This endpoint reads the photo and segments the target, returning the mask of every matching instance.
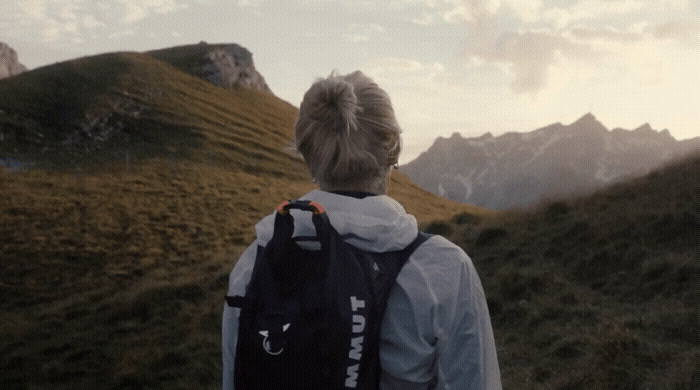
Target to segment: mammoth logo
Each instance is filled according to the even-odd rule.
[[[278,351],[272,351],[271,348],[271,344],[268,339],[269,335],[269,331],[267,330],[263,330],[258,333],[264,337],[263,342],[263,347],[265,351],[269,354],[274,356],[278,355],[283,352],[284,348],[283,344]],[[286,332],[290,325],[290,323],[287,323],[287,324],[283,326],[283,332]]]

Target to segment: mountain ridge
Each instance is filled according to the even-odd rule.
[[[544,197],[560,197],[584,191],[589,192],[608,184],[634,176],[644,174],[670,160],[700,148],[700,137],[678,141],[666,130],[656,131],[647,123],[633,130],[615,129],[609,130],[590,112],[568,125],[556,123],[525,133],[511,132],[497,136],[487,133],[479,137],[464,138],[457,132],[448,139],[439,137],[428,150],[401,168],[406,175],[427,190],[459,202],[474,204],[493,209],[500,209],[523,206],[534,203]]]

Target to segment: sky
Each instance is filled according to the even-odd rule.
[[[700,0],[237,0],[0,0],[0,40],[17,50],[19,61],[30,69],[83,56],[116,51],[143,51],[206,41],[210,43],[237,43],[251,50],[255,65],[276,95],[298,107],[304,93],[315,79],[329,75],[334,70],[345,74],[359,69],[371,77],[390,94],[403,134],[403,152],[399,163],[406,163],[425,151],[437,137],[448,137],[458,131],[463,137],[531,131],[556,122],[567,124],[590,112],[608,128],[634,129],[648,122],[656,130],[668,129],[676,139],[700,137]]]

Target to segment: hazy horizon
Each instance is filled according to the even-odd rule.
[[[558,121],[568,125],[589,111],[608,128],[634,129],[647,122],[656,130],[667,129],[678,140],[700,136],[700,116],[696,114],[700,93],[700,4],[697,0],[666,0],[655,2],[636,0],[389,0],[384,2],[337,0],[301,0],[279,1],[249,0],[227,1],[199,0],[127,0],[90,2],[86,0],[12,0],[0,3],[0,40],[17,50],[19,61],[30,69],[68,59],[114,51],[143,51],[206,41],[210,43],[238,43],[252,51],[256,67],[276,95],[296,106],[313,80],[336,69],[343,74],[360,68],[390,93],[404,134],[403,165],[425,151],[437,137],[448,137],[457,132],[465,137],[535,130]]]

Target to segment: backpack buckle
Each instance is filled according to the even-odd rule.
[[[276,356],[282,353],[286,344],[283,334],[290,326],[290,322],[282,326],[282,332],[276,332],[268,330],[264,330],[257,332],[264,337],[262,344],[263,348],[267,353],[271,355]]]

